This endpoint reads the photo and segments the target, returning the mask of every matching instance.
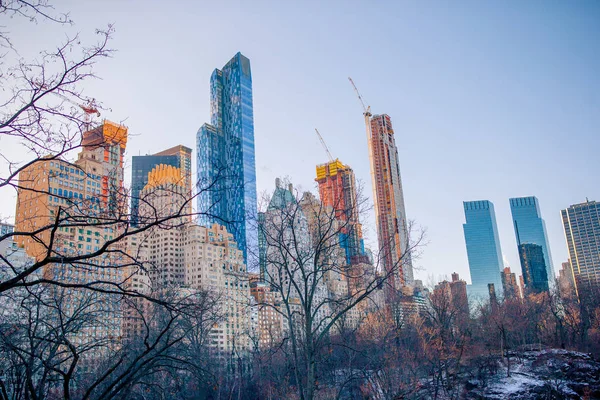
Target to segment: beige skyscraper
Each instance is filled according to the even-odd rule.
[[[576,292],[580,298],[597,293],[600,289],[600,204],[595,201],[587,201],[583,203],[572,205],[568,208],[561,211],[565,236],[569,253],[574,279]]]
[[[217,224],[207,227],[197,225],[185,217],[172,218],[137,235],[131,242],[129,253],[138,255],[147,272],[143,271],[131,275],[131,284],[158,295],[163,291],[178,292],[186,296],[198,291],[208,291],[217,297],[220,306],[218,312],[222,317],[221,321],[216,321],[210,333],[213,350],[229,354],[234,350],[243,352],[249,349],[249,311],[250,291],[247,273],[242,251],[238,248],[232,233],[227,232],[225,227]],[[140,205],[138,225],[143,227],[146,220],[177,215],[187,200],[187,182],[181,169],[168,165],[157,165],[149,172],[146,185],[140,195],[146,200]],[[131,320],[127,322],[134,332],[140,328],[135,315],[131,315]]]
[[[370,131],[371,135],[369,144],[372,157],[372,171],[375,199],[375,207],[380,256],[385,271],[399,270],[398,274],[391,276],[390,283],[397,289],[405,285],[411,284],[413,280],[412,262],[409,255],[405,255],[409,239],[409,224],[406,214],[400,170],[400,162],[395,140],[395,136],[390,117],[385,114],[373,116],[370,120]]]

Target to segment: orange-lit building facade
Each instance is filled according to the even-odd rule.
[[[359,209],[355,176],[351,167],[336,159],[328,163],[317,165],[316,170],[316,176],[315,180],[318,184],[320,200],[323,206],[332,208],[335,213],[336,219],[340,220],[341,230],[340,244],[346,253],[346,261],[348,265],[353,264],[357,264],[366,260],[364,249],[364,243],[362,235],[362,227],[359,221]]]
[[[26,168],[20,173],[15,222],[15,230],[19,232],[36,232],[30,236],[16,236],[16,242],[31,256],[37,259],[45,256],[49,247],[60,253],[60,247],[64,245],[66,253],[89,253],[98,249],[106,239],[111,239],[118,229],[125,227],[118,220],[119,216],[124,214],[125,199],[123,185],[123,156],[127,140],[127,128],[105,120],[102,125],[83,134],[82,150],[78,155],[78,159],[72,163],[50,156],[43,158]],[[106,223],[100,226],[92,226],[88,222],[98,218],[106,222],[108,217],[113,224]],[[57,229],[53,232],[53,225],[58,220]],[[59,216],[59,209],[64,213]],[[81,218],[74,222],[74,217]]]
[[[516,274],[511,271],[510,267],[505,267],[501,273],[501,277],[504,295],[504,299],[517,299],[522,297],[520,288],[518,284]]]
[[[390,117],[386,114],[373,116],[370,121],[371,135],[369,144],[371,148],[375,207],[379,247],[379,257],[386,271],[399,271],[391,276],[389,282],[393,288],[398,289],[413,282],[412,262],[409,255],[404,257],[408,244],[408,221],[406,215],[399,163],[398,151],[396,146],[394,132]]]
[[[106,282],[97,284],[120,284],[123,280],[124,272],[120,266],[127,262],[118,251],[125,248],[124,244],[116,243],[108,246],[108,251],[104,251],[103,246],[121,232],[128,221],[122,217],[126,215],[123,182],[123,157],[127,141],[127,128],[105,120],[101,125],[85,133],[82,139],[82,149],[76,161],[72,163],[51,155],[40,159],[21,171],[19,178],[15,224],[15,231],[29,234],[15,236],[15,241],[30,256],[38,260],[50,257],[64,260],[47,264],[41,272],[44,277],[69,284],[88,284],[92,282]],[[103,302],[97,301],[96,306],[106,309],[106,322],[88,332],[84,332],[77,340],[85,340],[86,335],[116,338],[121,336],[119,306],[116,298],[107,295]],[[73,304],[89,295],[74,288],[71,294]],[[78,255],[93,255],[83,260],[76,260]]]

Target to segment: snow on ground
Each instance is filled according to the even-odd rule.
[[[513,372],[510,377],[505,377],[498,382],[491,385],[489,387],[486,391],[486,398],[495,399],[505,399],[512,394],[529,391],[533,387],[537,386],[542,387],[545,383],[540,380],[522,373],[517,372]]]

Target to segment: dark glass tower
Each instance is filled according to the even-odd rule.
[[[532,195],[531,197],[511,198],[510,203],[511,211],[517,246],[526,243],[541,245],[549,283],[552,287],[555,278],[550,249],[548,242],[545,223],[541,216],[538,199]]]
[[[139,212],[140,192],[148,182],[148,173],[155,167],[161,164],[168,165],[181,169],[185,179],[185,186],[188,193],[187,197],[191,199],[191,149],[181,145],[174,147],[152,155],[136,156],[132,156],[132,172],[131,195],[131,222],[133,226],[137,226]],[[191,215],[191,204],[186,213]]]
[[[533,292],[537,293],[550,290],[549,289],[547,270],[542,246],[530,243],[519,244],[519,256],[523,274],[523,278],[525,286],[524,288],[526,292]]]
[[[221,70],[215,69],[211,77],[211,123],[203,125],[197,133],[198,167],[198,203],[199,223],[208,226],[214,223],[225,225],[228,231],[232,232],[239,247],[244,252],[244,258],[249,269],[256,269],[258,256],[257,202],[253,115],[252,84],[250,60],[238,52]]]
[[[493,284],[496,292],[502,291],[501,273],[503,266],[502,256],[493,203],[486,200],[463,202],[466,222],[463,226],[472,284],[469,288],[469,294],[484,298],[489,295],[488,284]]]

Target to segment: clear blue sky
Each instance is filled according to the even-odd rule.
[[[503,252],[513,268],[519,268],[508,197],[537,195],[547,226],[555,267],[568,258],[559,213],[560,209],[589,198],[600,200],[599,174],[600,161],[600,2],[505,1],[421,2],[312,1],[308,2],[214,1],[170,3],[154,1],[55,2],[58,10],[70,11],[76,25],[66,30],[89,38],[94,29],[114,22],[116,30],[112,47],[118,50],[114,57],[99,64],[96,71],[104,80],[89,83],[85,92],[113,109],[103,116],[130,126],[128,157],[182,144],[195,148],[195,132],[209,117],[209,77],[214,68],[223,66],[238,50],[251,59],[253,78],[258,191],[272,190],[276,176],[287,176],[303,188],[313,188],[314,165],[328,160],[312,129],[319,128],[334,155],[353,167],[371,194],[367,148],[361,108],[347,79],[351,75],[375,113],[388,113],[393,120],[400,156],[407,214],[427,229],[428,245],[418,263],[417,277],[448,275],[455,270],[468,279],[468,266],[462,230],[462,200],[490,199],[495,204]],[[35,25],[22,20],[1,21],[12,30],[14,43],[25,57],[59,42],[65,31],[43,22]],[[0,217],[14,217],[14,195],[3,191],[0,203]]]

